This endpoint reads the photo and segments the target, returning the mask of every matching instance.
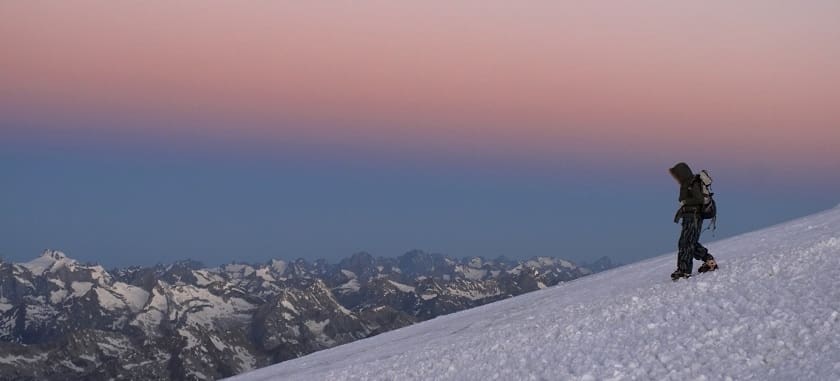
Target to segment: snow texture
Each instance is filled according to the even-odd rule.
[[[356,279],[352,279],[347,282],[348,283],[343,284],[338,287],[337,288],[338,291],[347,292],[357,292],[360,290],[361,286],[358,280]]]
[[[280,260],[271,260],[270,266],[279,274],[283,274],[285,271],[287,267],[287,262]]]
[[[0,297],[0,313],[3,313],[15,307],[11,304],[7,302],[10,302],[4,297]]]
[[[145,305],[149,298],[149,293],[142,288],[130,285],[120,282],[115,282],[112,289],[122,298],[127,306],[134,312],[140,311]]]
[[[491,304],[456,313],[240,375],[237,380],[646,380],[715,380],[746,379],[759,380],[840,380],[840,290],[836,276],[840,271],[840,207],[816,215],[708,245],[722,269],[673,283],[668,276],[675,269],[676,254],[669,254]]]
[[[0,356],[0,363],[11,364],[23,362],[21,363],[31,363],[41,361],[47,357],[45,354],[39,354],[32,357],[27,357],[10,354],[4,356]]]
[[[414,293],[415,291],[415,287],[410,286],[390,280],[388,282],[395,287],[400,291],[406,293]]]
[[[100,305],[105,309],[110,310],[115,310],[120,309],[126,307],[125,302],[116,296],[109,290],[98,287],[94,289],[97,295],[98,300]]]
[[[465,266],[458,266],[455,270],[463,274],[466,279],[475,280],[480,280],[484,278],[487,273],[487,270]]]
[[[74,260],[69,258],[62,252],[58,251],[46,250],[37,258],[31,261],[20,264],[36,275],[40,275],[48,271],[54,272],[63,267],[74,268],[78,263]]]
[[[71,287],[73,290],[73,296],[78,297],[84,296],[92,287],[94,283],[88,282],[72,282]]]

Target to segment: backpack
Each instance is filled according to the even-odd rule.
[[[700,214],[701,218],[713,220],[708,228],[715,229],[716,227],[716,204],[714,198],[713,199],[714,194],[711,190],[711,185],[713,181],[707,170],[701,170],[695,177],[694,183],[699,184],[703,195],[704,201]]]

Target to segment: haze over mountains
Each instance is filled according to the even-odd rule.
[[[231,263],[211,269],[190,260],[152,267],[133,267],[109,270],[94,264],[82,264],[60,252],[49,250],[28,263],[0,263],[0,376],[24,380],[75,379],[213,379],[233,375],[440,316],[568,281],[613,266],[605,257],[592,265],[592,270],[559,258],[539,257],[524,261],[474,257],[459,260],[442,255],[413,251],[396,258],[376,258],[366,253],[358,253],[337,263],[275,260],[256,265]]]

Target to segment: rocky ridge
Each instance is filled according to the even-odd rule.
[[[211,269],[191,260],[165,265],[107,270],[96,264],[82,264],[58,251],[49,250],[28,263],[0,262],[0,376],[5,379],[38,380],[126,379],[199,380],[226,377],[443,315],[532,291],[589,274],[593,271],[558,258],[539,257],[524,261],[475,257],[460,259],[415,250],[396,258],[378,258],[360,252],[337,263],[275,260],[256,265],[232,263]],[[599,260],[598,271],[610,267],[609,260]]]

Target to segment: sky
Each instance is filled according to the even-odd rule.
[[[249,2],[152,0],[141,2],[82,1],[64,2],[6,0],[0,4],[0,224],[0,257],[24,262],[47,248],[63,250],[76,259],[113,266],[144,265],[190,258],[214,265],[231,261],[260,262],[272,258],[338,259],[359,251],[393,257],[415,248],[457,256],[558,256],[584,262],[606,255],[623,264],[674,250],[679,229],[672,221],[678,189],[666,170],[679,160],[711,171],[720,211],[719,230],[703,240],[719,239],[832,207],[840,203],[840,106],[840,3],[833,1],[632,1],[453,1],[444,3],[368,1]]]

